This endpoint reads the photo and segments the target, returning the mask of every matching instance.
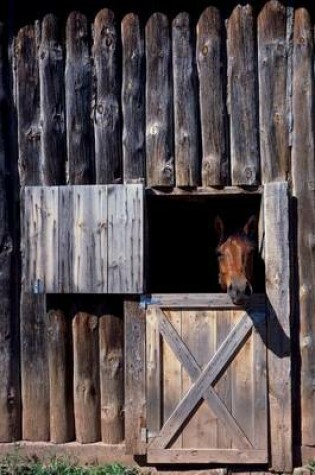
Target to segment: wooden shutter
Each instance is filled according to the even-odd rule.
[[[27,291],[57,293],[142,293],[143,282],[143,185],[85,185],[81,186],[25,187],[25,218],[24,223],[26,239],[25,257],[24,261]]]

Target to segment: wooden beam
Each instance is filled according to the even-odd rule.
[[[142,299],[143,306],[147,306],[154,305],[163,308],[163,307],[178,308],[202,308],[239,310],[249,308],[254,308],[265,305],[265,294],[254,294],[249,301],[248,306],[234,305],[227,294],[223,293],[221,294],[150,294]]]
[[[225,449],[169,449],[165,450],[157,449],[148,449],[147,459],[148,463],[170,463],[197,464],[202,463],[211,464],[260,464],[268,462],[268,455],[266,450],[259,450],[251,449],[247,450]]]
[[[254,195],[259,195],[263,192],[263,187],[259,186],[248,187],[234,186],[227,186],[225,187],[205,187],[183,188],[174,187],[168,188],[163,188],[147,187],[145,192],[149,195],[164,196],[175,196],[184,197],[201,196],[226,197],[231,197],[237,195],[245,195],[249,196]]]
[[[225,75],[224,68],[226,61],[226,48],[224,40],[224,26],[222,17],[219,9],[211,6],[205,9],[199,19],[197,25],[196,52],[199,82],[199,95],[201,123],[202,153],[202,186],[224,185],[228,183],[230,174],[229,166],[228,153],[227,115],[225,91],[225,84],[226,80]]]
[[[146,388],[145,353],[146,315],[144,310],[139,304],[138,299],[133,299],[125,300],[124,307],[125,334],[125,433],[126,453],[129,454],[141,455],[146,453],[146,437],[142,437],[146,429]]]
[[[268,352],[269,396],[270,428],[271,466],[274,471],[292,472],[292,439],[291,374],[290,321],[290,262],[289,239],[289,205],[288,186],[287,182],[276,182],[265,185],[264,192],[265,253],[266,295],[267,300]]]

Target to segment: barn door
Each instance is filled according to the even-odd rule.
[[[248,310],[237,310],[226,301],[218,309],[185,307],[181,308],[170,305],[148,305],[146,313],[146,363],[147,417],[147,462],[158,463],[264,463],[268,461],[267,446],[267,403],[266,382],[265,305],[255,301]]]

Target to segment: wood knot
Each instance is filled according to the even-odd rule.
[[[208,51],[208,46],[206,45],[205,44],[202,48],[202,53],[205,57],[207,55],[209,50]]]

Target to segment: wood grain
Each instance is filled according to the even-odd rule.
[[[228,184],[230,174],[228,156],[228,144],[226,99],[225,95],[226,83],[224,68],[226,61],[226,51],[224,43],[224,29],[220,11],[217,7],[207,7],[200,17],[197,24],[197,40],[196,51],[199,81],[200,118],[202,135],[202,186],[224,185]]]
[[[174,123],[175,145],[175,159],[176,181],[176,186],[196,186],[200,184],[200,169],[198,117],[197,74],[195,55],[195,40],[192,28],[192,22],[188,13],[179,13],[172,22],[172,52],[173,74],[174,100]]]
[[[174,185],[175,177],[174,164],[173,141],[172,98],[171,65],[171,45],[169,21],[166,15],[159,13],[155,13],[149,19],[146,25],[145,31],[146,51],[146,165],[146,181],[149,186],[170,186]]]
[[[257,92],[258,88],[257,79],[257,66],[254,36],[254,19],[252,6],[248,4],[243,6],[236,6],[228,20],[227,31],[228,77],[228,100],[230,119],[231,158],[232,180],[232,185],[251,185],[259,183],[259,154],[258,131],[258,109]]]
[[[120,54],[120,38],[117,32],[116,21],[114,13],[108,9],[102,9],[96,16],[94,24],[94,37],[93,52],[95,71],[95,94],[94,117],[95,145],[95,161],[96,183],[104,184],[121,182],[122,175],[121,168],[121,125],[120,120],[121,112],[120,107],[121,81],[119,68]]]
[[[145,176],[145,67],[144,32],[138,16],[132,13],[128,13],[123,19],[121,25],[122,55],[122,114],[123,120],[122,143],[123,165],[123,179],[124,183],[129,183],[144,182]]]

